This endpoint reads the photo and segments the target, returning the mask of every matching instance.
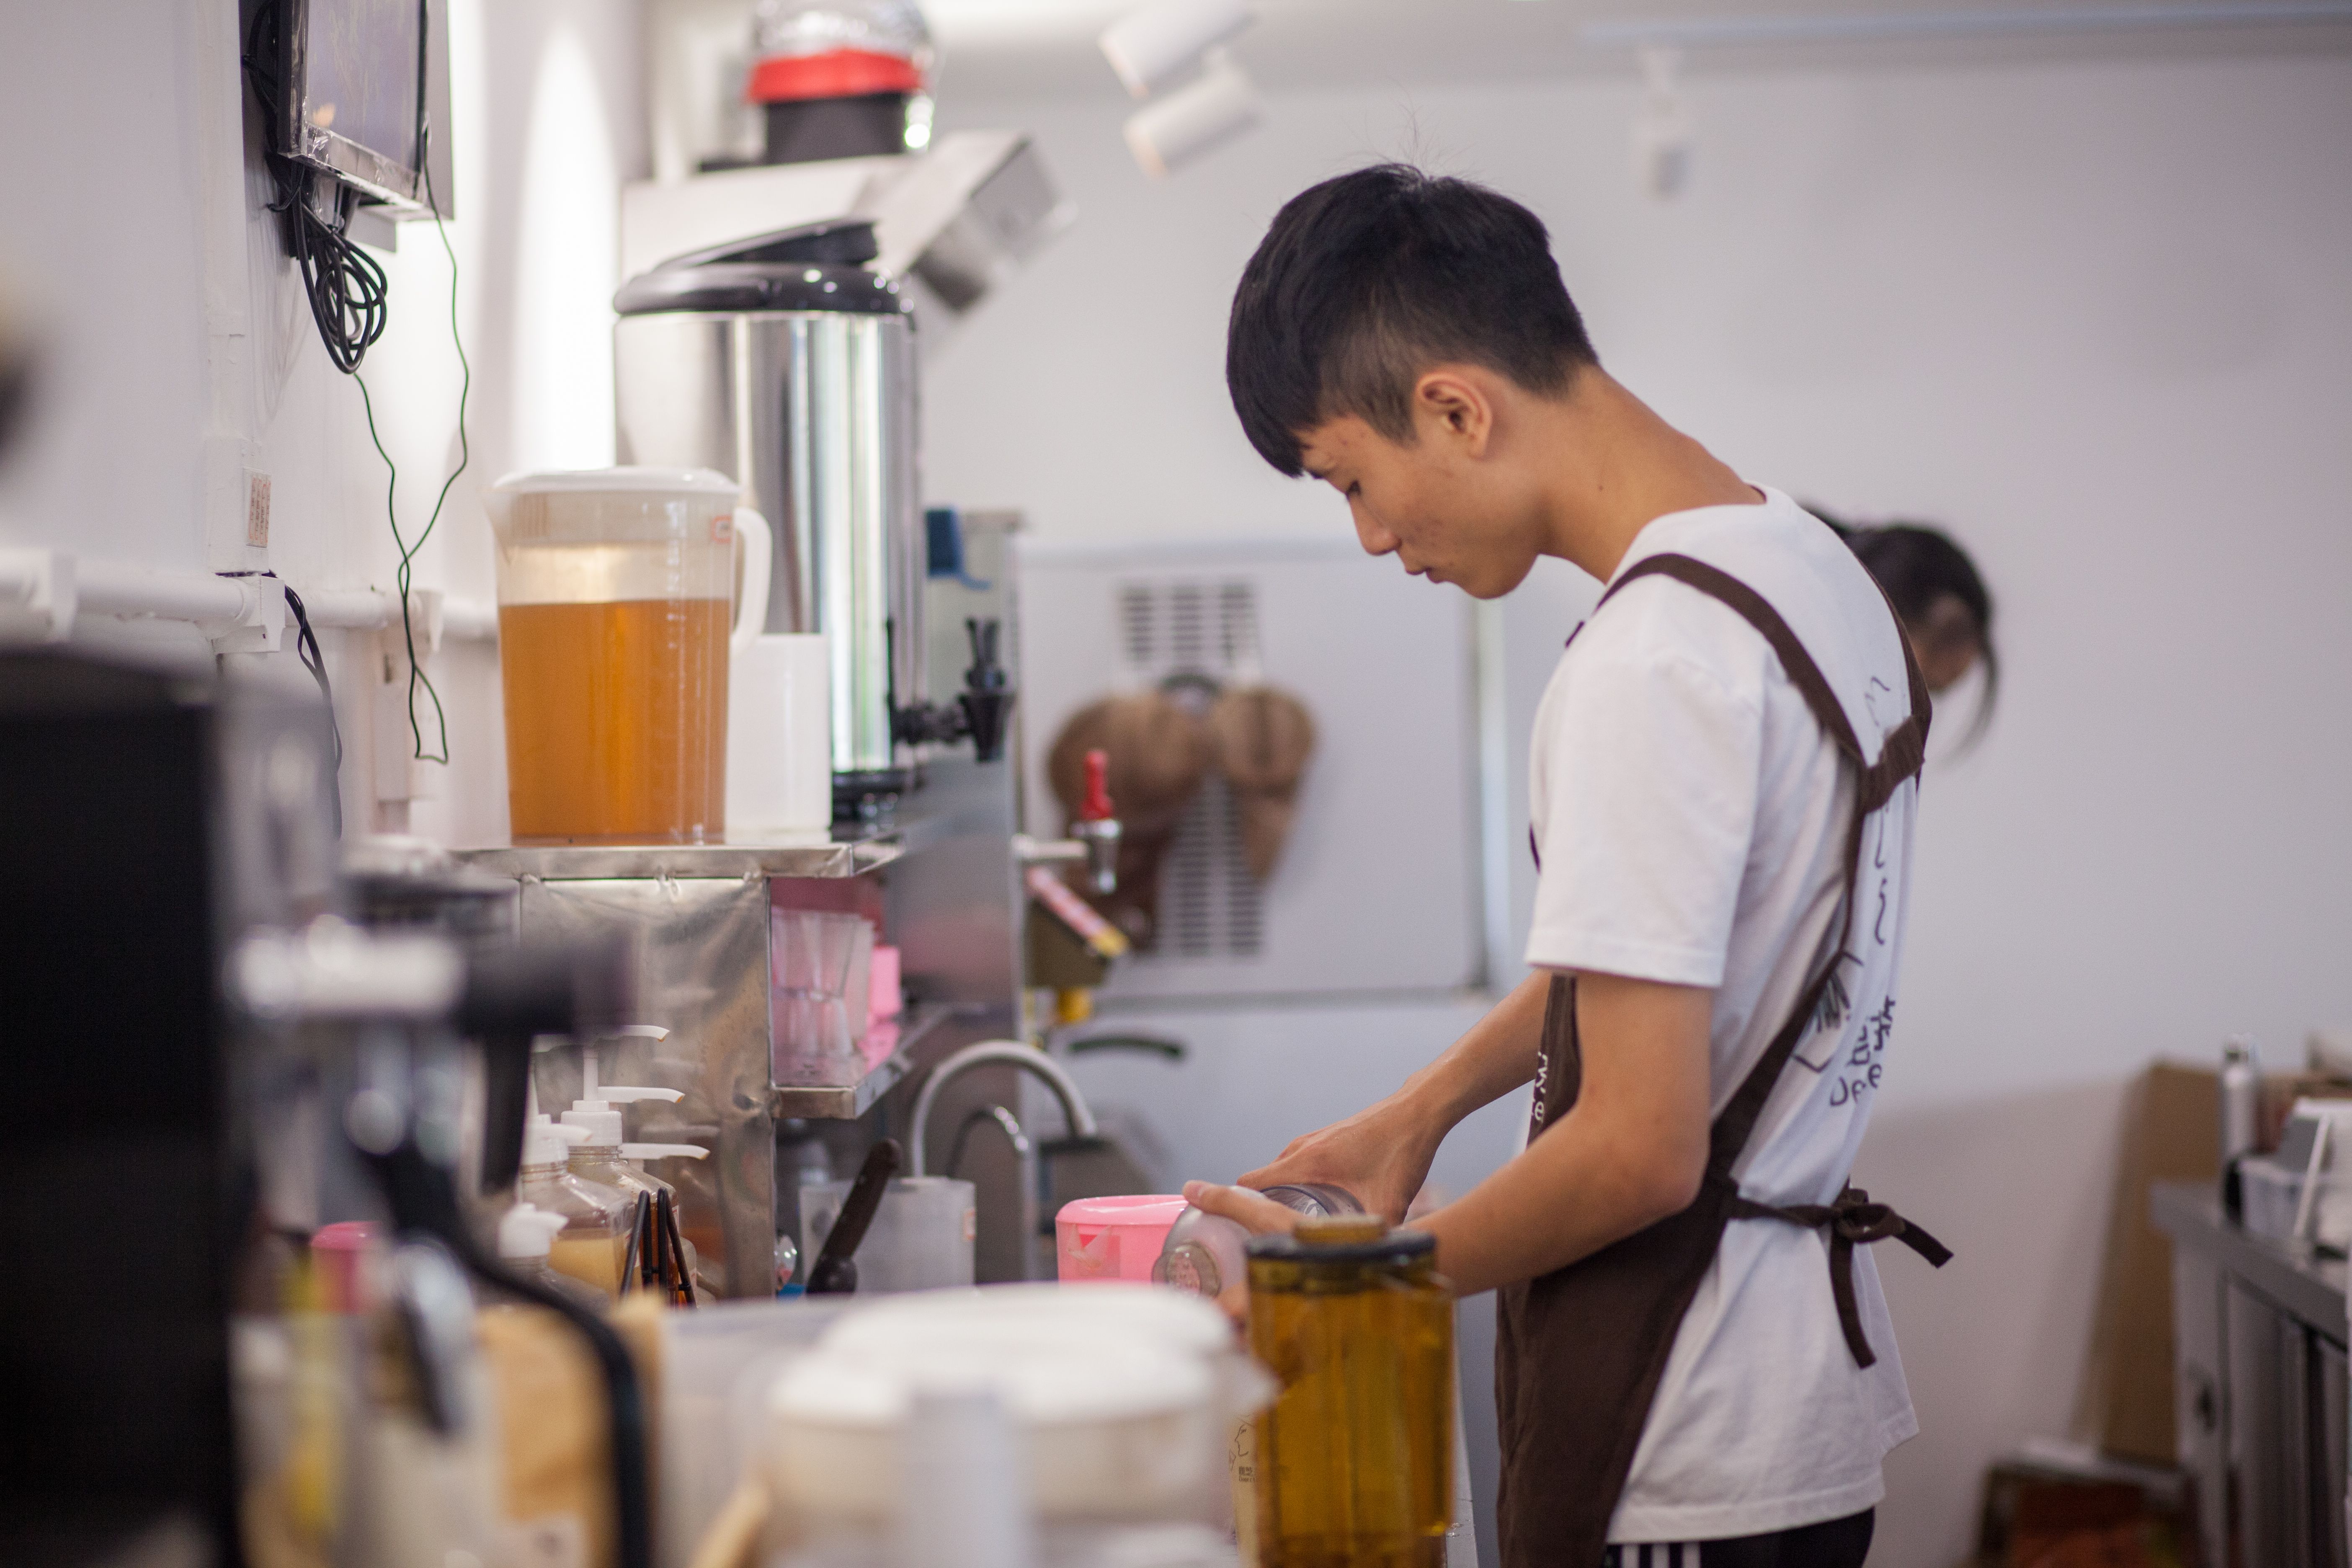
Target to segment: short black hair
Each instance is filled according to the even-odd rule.
[[[1299,436],[1333,417],[1353,414],[1395,442],[1412,438],[1412,386],[1428,364],[1449,361],[1484,365],[1541,395],[1559,393],[1580,367],[1598,363],[1580,316],[1560,278],[1544,225],[1528,208],[1479,184],[1390,162],[1332,178],[1296,196],[1282,208],[1241,277],[1228,324],[1227,381],[1236,412],[1254,447],[1276,469],[1294,478],[1303,472]]]

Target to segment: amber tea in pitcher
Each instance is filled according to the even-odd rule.
[[[488,493],[498,539],[500,655],[505,707],[511,836],[516,842],[687,843],[718,839],[724,831],[729,663],[733,611],[736,487],[721,476],[698,470],[619,468],[509,478]]]

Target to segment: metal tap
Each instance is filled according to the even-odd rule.
[[[934,1068],[918,1096],[909,1126],[910,1175],[925,1175],[925,1136],[932,1107],[945,1087],[966,1071],[981,1067],[999,1065],[1022,1068],[1044,1081],[1060,1101],[1072,1139],[1093,1139],[1099,1137],[1097,1122],[1076,1085],[1059,1066],[1035,1047],[1010,1040],[979,1042],[952,1055]]]

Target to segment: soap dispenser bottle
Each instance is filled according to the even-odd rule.
[[[592,1052],[583,1056],[583,1093],[561,1118],[562,1124],[578,1134],[568,1157],[571,1173],[622,1192],[633,1206],[636,1194],[642,1192],[656,1202],[667,1192],[675,1205],[677,1196],[671,1185],[628,1162],[673,1154],[703,1158],[709,1151],[691,1145],[624,1144],[623,1104],[645,1100],[676,1102],[683,1097],[678,1090],[662,1088],[598,1084],[595,1058]]]
[[[499,1256],[511,1273],[592,1310],[600,1310],[608,1303],[597,1290],[572,1277],[556,1272],[549,1263],[553,1237],[568,1226],[564,1216],[541,1209],[534,1204],[517,1201],[499,1219],[497,1236]]]
[[[572,1174],[621,1192],[628,1203],[633,1215],[635,1197],[644,1193],[656,1210],[667,1194],[675,1213],[679,1198],[672,1184],[643,1170],[641,1161],[662,1158],[707,1158],[709,1151],[698,1145],[625,1142],[621,1104],[645,1100],[675,1102],[683,1098],[678,1090],[652,1087],[598,1084],[593,1053],[583,1058],[583,1093],[560,1120],[566,1129],[583,1137],[571,1147],[568,1168]],[[692,1242],[686,1242],[686,1267],[692,1275],[698,1261]],[[624,1224],[624,1262],[626,1258],[626,1220]]]
[[[549,1267],[595,1289],[606,1305],[617,1299],[634,1197],[608,1185],[583,1178],[567,1169],[572,1142],[580,1136],[580,1129],[558,1126],[545,1114],[532,1113],[527,1125],[523,1161],[516,1198],[562,1218],[564,1225],[550,1238]]]

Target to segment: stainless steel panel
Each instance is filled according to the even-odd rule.
[[[2175,1247],[2173,1256],[2176,1452],[2179,1464],[2189,1480],[2204,1563],[2226,1563],[2228,1477],[2225,1434],[2226,1361],[2222,1322],[2222,1279],[2211,1259],[2185,1247]]]
[[[609,1042],[600,1047],[607,1080],[677,1089],[685,1096],[677,1105],[641,1107],[632,1117],[631,1136],[650,1141],[693,1142],[713,1149],[709,1161],[670,1161],[660,1171],[680,1191],[682,1227],[707,1258],[715,1249],[729,1297],[769,1298],[774,1293],[774,1137],[770,1096],[769,893],[765,877],[736,879],[523,880],[520,916],[526,939],[581,939],[625,932],[634,939],[640,1018],[671,1031],[666,1040]],[[561,1112],[580,1091],[577,1052],[558,1049],[541,1055],[535,1075],[543,1111]]]
[[[2289,1380],[2299,1368],[2300,1325],[2269,1301],[2231,1280],[2225,1285],[2224,1319],[2227,1355],[2227,1449],[2230,1488],[2229,1509],[2234,1552],[2221,1560],[2242,1568],[2305,1568],[2305,1560],[2294,1555],[2297,1514],[2305,1509],[2302,1455],[2291,1440],[2298,1387]]]
[[[953,753],[928,763],[919,801],[924,833],[923,852],[905,856],[891,868],[887,885],[890,927],[901,950],[904,973],[913,994],[924,1000],[1001,1008],[1009,1017],[1019,984],[1020,952],[1014,919],[1025,901],[1012,852],[1012,766],[1008,760],[983,764]]]
[[[917,416],[912,326],[905,316],[782,312],[667,313],[623,318],[614,330],[619,451],[622,462],[709,467],[733,477],[775,530],[777,547],[768,630],[824,633],[833,639],[834,766],[837,773],[888,772],[904,757],[891,736],[890,698],[908,706],[924,698],[922,586],[926,563],[916,466]]]
[[[814,832],[803,842],[782,843],[614,846],[587,845],[496,847],[456,852],[457,858],[478,868],[500,875],[563,880],[631,879],[731,879],[758,875],[808,879],[842,879],[862,874],[895,860],[905,846],[905,832],[893,826],[845,826],[832,836]]]
[[[2318,1470],[2315,1489],[2319,1505],[2315,1528],[2326,1550],[2314,1552],[2315,1561],[2330,1568],[2352,1568],[2352,1542],[2347,1542],[2347,1466],[2352,1466],[2352,1446],[2347,1446],[2347,1363],[2345,1346],[2315,1334],[2312,1337],[2318,1408],[2310,1424],[2316,1440],[2315,1457]]]

